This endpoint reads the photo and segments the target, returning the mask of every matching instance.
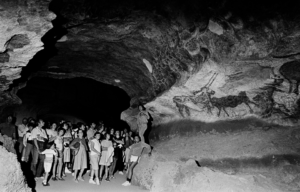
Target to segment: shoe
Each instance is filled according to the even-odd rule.
[[[96,184],[99,185],[100,185],[100,183],[99,179],[96,179]]]
[[[57,177],[52,177],[53,182],[54,181],[57,181]]]
[[[121,185],[126,186],[130,186],[132,184],[128,181],[125,182]]]
[[[66,180],[60,177],[56,178],[61,181],[65,181]]]
[[[85,180],[81,177],[77,179],[80,181],[84,181]]]
[[[123,175],[125,174],[121,171],[119,171],[120,176],[121,175]]]
[[[96,184],[96,182],[94,180],[90,179],[89,182],[91,184]]]
[[[43,181],[42,184],[44,186],[50,186],[50,184],[48,183],[45,184]]]
[[[73,173],[67,168],[65,168],[65,173]]]
[[[73,182],[78,183],[78,180],[76,179],[73,180],[75,181]]]
[[[73,171],[72,176],[74,176],[74,172]]]
[[[66,174],[64,173],[61,175],[64,177],[66,177]]]
[[[105,181],[110,182],[109,178],[107,177],[105,180]]]

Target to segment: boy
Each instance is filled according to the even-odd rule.
[[[45,150],[40,154],[45,154],[44,167],[45,173],[46,173],[44,178],[43,183],[42,181],[43,186],[50,186],[48,182],[49,173],[51,170],[52,165],[54,156],[58,154],[55,151],[55,144],[51,143],[49,143],[48,145],[47,143],[46,150]]]
[[[151,152],[151,147],[147,144],[143,142],[140,142],[140,140],[139,136],[136,135],[135,138],[135,142],[137,142],[130,147],[130,151],[129,153],[130,159],[128,163],[127,181],[122,184],[124,186],[130,186],[131,184],[131,180],[133,172],[133,168],[138,164],[140,158],[143,153],[150,154]]]

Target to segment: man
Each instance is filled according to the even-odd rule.
[[[142,142],[145,143],[145,141],[144,134],[147,129],[147,127],[148,121],[150,117],[147,110],[141,105],[140,104],[139,109],[140,111],[137,116],[137,123],[139,134],[140,137]]]
[[[27,131],[28,131],[27,124],[27,119],[25,118],[23,118],[22,123],[18,125],[18,144],[19,154],[22,154],[22,151],[24,147],[23,142],[23,138]]]
[[[93,139],[96,131],[95,129],[96,125],[93,121],[93,123],[91,123],[90,127],[87,132],[87,138],[89,141]]]
[[[14,126],[12,122],[13,118],[12,116],[8,116],[7,119],[6,123],[4,123],[0,124],[0,133],[3,135],[5,135],[13,139],[14,140],[16,140],[16,129],[15,124]]]
[[[38,178],[40,177],[41,179],[43,172],[43,165],[45,157],[45,155],[40,153],[45,150],[45,146],[48,139],[48,137],[45,130],[43,128],[44,124],[45,124],[43,120],[41,119],[39,120],[38,121],[38,126],[32,130],[31,135],[34,144],[33,155],[33,159],[31,165],[31,169],[35,177],[36,176]]]
[[[142,154],[149,154],[150,156],[151,151],[151,147],[147,144],[143,142],[140,142],[139,136],[135,136],[135,141],[136,143],[131,146],[130,149],[129,155],[130,157],[128,164],[127,181],[122,184],[124,186],[129,186],[131,185],[131,181],[134,167],[137,165]]]

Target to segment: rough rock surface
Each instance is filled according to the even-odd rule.
[[[18,0],[20,1],[15,0],[9,1],[1,0],[0,3],[0,76],[0,106],[2,107],[16,103],[21,103],[20,99],[15,95],[20,85],[9,88],[14,80],[19,78],[23,67],[25,67],[35,54],[43,48],[43,43],[41,39],[47,31],[48,31],[53,27],[51,22],[56,16],[48,10],[49,0]]]
[[[0,134],[0,142],[3,147],[8,151],[12,153],[16,154],[15,148],[15,144],[12,139],[13,138],[8,137],[5,135],[1,135],[1,132]]]
[[[218,192],[229,191],[282,191],[286,192],[299,190],[299,180],[300,168],[299,164],[300,156],[297,155],[300,147],[300,140],[294,137],[295,128],[281,127],[268,124],[258,121],[249,121],[241,120],[228,123],[194,125],[190,122],[181,123],[177,122],[160,128],[160,137],[155,139],[151,142],[154,148],[151,157],[143,156],[134,171],[134,183],[152,191],[214,191]]]
[[[0,146],[0,191],[3,192],[29,192],[32,190],[26,186],[28,185],[26,183],[25,185],[23,173],[21,169],[20,165],[15,154],[8,152],[4,147]]]

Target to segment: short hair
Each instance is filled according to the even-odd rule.
[[[66,130],[62,128],[59,128],[58,130],[58,134],[60,131],[63,131],[65,134]]]
[[[96,132],[94,135],[95,138],[98,133],[101,137],[101,133],[100,132]]]

